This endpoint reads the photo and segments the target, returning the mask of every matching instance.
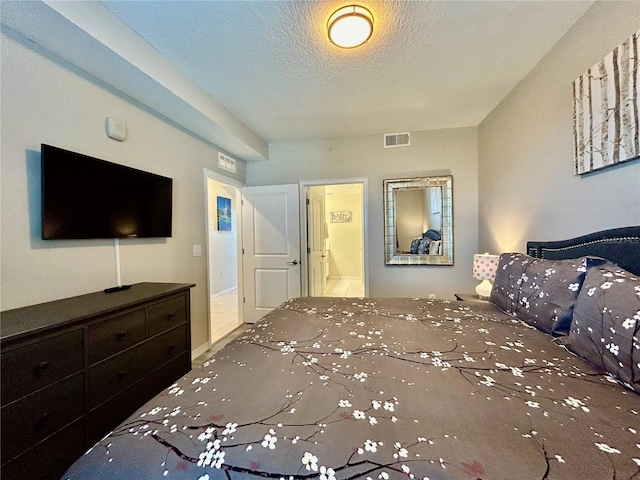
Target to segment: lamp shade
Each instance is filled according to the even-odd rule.
[[[495,279],[497,269],[499,260],[499,255],[491,255],[486,253],[484,254],[475,254],[473,264],[473,278],[480,280],[487,280],[491,282]]]

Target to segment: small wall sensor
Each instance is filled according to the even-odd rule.
[[[126,124],[122,121],[118,119],[111,117],[105,117],[105,127],[106,133],[108,137],[118,141],[124,141],[127,135],[127,131]]]

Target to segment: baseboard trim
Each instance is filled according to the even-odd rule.
[[[327,280],[341,280],[362,281],[362,277],[360,276],[347,276],[341,275],[337,276],[331,275],[327,277]]]
[[[238,285],[231,287],[221,291],[211,294],[210,297],[213,298],[217,297],[238,289]]]
[[[210,346],[209,342],[205,342],[205,343],[198,347],[194,350],[192,350],[191,357],[192,361],[194,360],[193,359],[197,358],[203,354],[208,350],[209,350]]]

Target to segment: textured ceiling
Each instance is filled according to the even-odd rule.
[[[375,32],[369,43],[358,49],[342,50],[327,42],[325,28],[327,18],[340,3],[325,1],[262,1],[156,2],[108,1],[105,5],[201,87],[269,142],[330,138],[387,132],[477,125],[532,68],[589,7],[593,2],[545,1],[368,1],[364,2],[375,15]]]
[[[239,158],[247,160],[266,160],[269,143],[346,137],[404,131],[475,126],[517,85],[585,12],[594,1],[545,0],[541,1],[405,1],[368,0],[360,2],[371,10],[375,19],[374,34],[367,44],[354,50],[341,50],[328,42],[325,27],[331,13],[346,2],[310,0],[247,1],[141,1],[82,1],[46,0],[38,1],[0,1],[2,25],[30,39],[37,44]]]

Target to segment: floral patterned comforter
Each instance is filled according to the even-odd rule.
[[[421,479],[640,479],[640,396],[592,369],[586,362],[553,343],[552,338],[487,304],[411,299],[355,299],[299,298],[286,302],[205,363],[152,400],[75,463],[63,479],[163,479],[272,478],[367,479],[414,478]]]

